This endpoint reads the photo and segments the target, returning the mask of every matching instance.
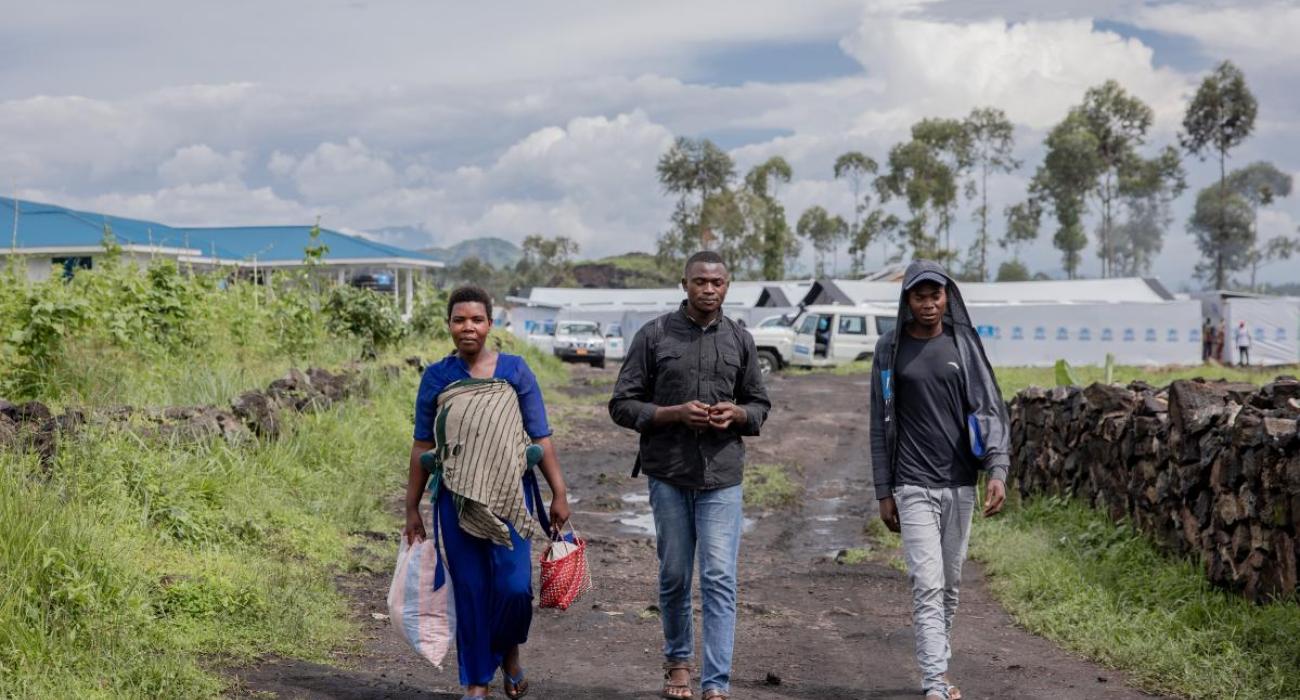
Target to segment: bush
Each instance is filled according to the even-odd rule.
[[[395,302],[388,295],[341,284],[331,289],[325,307],[328,328],[332,333],[350,336],[362,342],[363,356],[373,359],[379,351],[394,346],[404,338],[407,329],[398,312]]]

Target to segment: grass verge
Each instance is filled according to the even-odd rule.
[[[767,509],[779,509],[791,507],[796,504],[803,491],[802,479],[798,467],[776,464],[758,464],[746,466],[744,475],[743,494],[745,506]]]
[[[1258,607],[1210,586],[1195,564],[1165,556],[1127,525],[1117,525],[1083,504],[1054,498],[1030,500],[994,519],[976,518],[971,555],[984,562],[993,593],[1020,624],[1066,648],[1127,672],[1142,689],[1194,698],[1268,699],[1291,696],[1300,685],[1300,605],[1293,601]]]
[[[216,696],[223,684],[199,660],[214,657],[227,664],[270,653],[320,660],[347,640],[346,604],[333,586],[334,576],[345,571],[386,566],[388,554],[359,532],[393,532],[398,525],[386,506],[401,484],[409,438],[414,372],[389,381],[374,373],[374,394],[321,413],[288,417],[288,432],[277,441],[235,448],[219,441],[196,445],[150,443],[124,431],[87,434],[65,442],[47,474],[30,458],[7,451],[0,455],[0,580],[0,698],[93,697],[189,698]]]

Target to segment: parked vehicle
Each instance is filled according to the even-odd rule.
[[[883,305],[864,305],[854,306],[822,305],[807,307],[796,323],[790,365],[805,367],[824,367],[871,359],[878,338],[897,324],[897,310]]]
[[[556,322],[552,349],[556,357],[564,361],[588,362],[594,367],[604,368],[606,356],[606,344],[598,323],[590,321],[566,320]]]
[[[792,326],[800,316],[797,314],[792,316],[777,316],[765,318],[754,327],[747,329],[753,338],[758,352],[757,360],[761,371],[765,376],[790,364],[792,360],[795,332]]]
[[[541,350],[549,352],[553,350],[556,324],[552,319],[540,322],[528,321],[526,330],[528,343],[533,346]]]
[[[622,329],[622,324],[617,322],[613,322],[606,325],[604,334],[605,340],[605,358],[612,360],[620,360],[624,359],[626,352],[626,342],[623,336]]]

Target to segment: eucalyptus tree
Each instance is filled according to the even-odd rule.
[[[908,142],[897,144],[890,150],[885,171],[875,179],[873,184],[883,203],[895,198],[902,198],[911,216],[901,225],[904,247],[914,257],[930,258],[948,262],[953,256],[950,250],[940,244],[940,235],[946,231],[957,196],[957,177],[953,169],[943,158],[933,142],[937,134],[927,129],[922,131],[929,141],[914,137]],[[931,230],[932,214],[935,222]]]
[[[709,213],[725,213],[729,209],[722,203],[709,204],[711,199],[727,191],[735,175],[735,166],[730,156],[709,140],[678,137],[670,149],[661,156],[657,164],[658,179],[666,194],[678,195],[678,202],[671,218],[672,226],[659,240],[660,256],[683,257],[702,248],[712,247],[715,242],[714,225],[705,217]]]
[[[1257,275],[1259,268],[1278,260],[1289,259],[1296,251],[1296,241],[1288,236],[1277,236],[1266,242],[1260,239],[1258,208],[1271,205],[1276,198],[1290,196],[1293,185],[1293,176],[1279,170],[1271,163],[1259,161],[1229,173],[1227,180],[1228,189],[1244,197],[1252,206],[1252,245],[1246,261],[1250,268],[1251,290],[1257,289]]]
[[[750,199],[748,209],[754,227],[758,232],[758,241],[761,251],[761,276],[767,280],[779,280],[785,277],[786,261],[795,259],[799,252],[799,242],[790,229],[783,206],[776,195],[777,186],[790,182],[793,174],[792,168],[786,160],[778,155],[751,169],[745,177],[745,189]]]
[[[853,218],[849,236],[852,255],[852,250],[862,217],[869,200],[863,199],[862,186],[867,176],[878,172],[878,163],[873,159],[858,151],[850,151],[840,155],[832,166],[835,179],[848,179],[853,193]],[[855,256],[855,273],[860,272],[860,256]],[[836,246],[836,265],[838,268],[838,246]]]
[[[988,276],[987,250],[990,239],[989,231],[988,180],[991,173],[1009,173],[1020,167],[1021,162],[1013,157],[1014,141],[1014,127],[1002,110],[990,107],[976,108],[963,121],[972,165],[979,173],[978,193],[980,198],[980,204],[975,213],[979,226],[976,239],[972,246],[971,257],[976,263],[970,267],[980,281],[985,281]]]
[[[802,213],[797,223],[797,231],[799,235],[809,240],[815,251],[815,276],[822,277],[826,275],[825,260],[835,241],[844,236],[849,226],[839,215],[831,216],[822,206],[812,206]]]
[[[1231,272],[1244,268],[1248,264],[1253,243],[1253,212],[1250,202],[1244,197],[1221,184],[1216,183],[1199,191],[1188,225],[1204,258],[1196,267],[1196,276],[1218,289],[1227,289],[1231,283]]]
[[[1226,164],[1229,152],[1244,141],[1253,130],[1258,107],[1257,102],[1247,85],[1243,73],[1229,61],[1223,61],[1203,80],[1185,113],[1180,141],[1187,151],[1203,160],[1213,154],[1218,154],[1220,177],[1218,189],[1210,190],[1223,198],[1219,205],[1220,219],[1217,231],[1211,230],[1202,251],[1207,256],[1214,271],[1213,281],[1215,288],[1223,288],[1232,269],[1228,264],[1238,243],[1230,209],[1236,204],[1230,198],[1231,190],[1228,186]]]
[[[953,119],[930,118],[923,120],[912,126],[912,139],[924,145],[931,150],[932,157],[945,166],[934,174],[941,179],[931,191],[930,205],[937,217],[937,229],[943,235],[944,258],[955,259],[956,255],[951,243],[951,226],[962,190],[969,198],[974,195],[974,184],[968,181],[962,187],[962,181],[973,165],[973,147],[970,134],[964,122]]]
[[[1170,146],[1151,159],[1136,158],[1124,168],[1119,190],[1126,217],[1112,230],[1112,247],[1113,259],[1111,271],[1126,276],[1148,275],[1152,262],[1163,246],[1163,236],[1171,220],[1170,205],[1186,188],[1185,176],[1177,150]]]
[[[1057,229],[1053,237],[1053,245],[1062,253],[1062,265],[1071,280],[1077,276],[1083,248],[1087,246],[1087,237],[1083,231],[1082,218],[1086,210],[1085,199],[1102,168],[1098,155],[1097,140],[1090,130],[1082,115],[1073,109],[1062,122],[1053,127],[1045,139],[1046,153],[1031,182],[1030,191],[1032,200],[1050,203],[1057,221]]]

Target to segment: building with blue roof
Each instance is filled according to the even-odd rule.
[[[198,270],[230,268],[246,271],[255,279],[265,280],[278,271],[304,267],[304,250],[311,244],[311,225],[186,228],[22,200],[0,199],[0,257],[21,257],[25,262],[29,278],[36,281],[94,266],[95,259],[104,256],[104,236],[110,231],[125,258],[142,265],[160,257],[174,259],[179,264]],[[341,284],[365,279],[369,285],[386,290],[390,287],[400,301],[405,291],[406,310],[410,311],[415,280],[443,267],[443,263],[424,253],[388,245],[361,237],[321,228],[318,243],[329,247],[320,265]]]

